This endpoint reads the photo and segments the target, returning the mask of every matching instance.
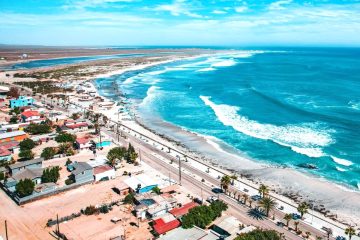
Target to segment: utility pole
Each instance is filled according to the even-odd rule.
[[[8,240],[8,235],[7,224],[7,220],[5,220],[5,228],[6,240]]]
[[[139,160],[141,163],[141,149],[139,149]]]
[[[169,186],[171,186],[171,182],[170,173],[169,171]]]
[[[178,155],[179,165],[179,184],[181,187],[181,160],[179,156]]]
[[[60,240],[60,233],[59,224],[58,213],[57,216],[57,232],[58,240]]]

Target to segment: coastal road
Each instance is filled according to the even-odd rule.
[[[123,137],[119,139],[121,144],[126,145],[130,142],[136,149],[141,150],[141,160],[160,172],[166,176],[169,175],[179,177],[179,171],[177,166],[167,163],[151,154],[155,153],[165,158],[170,160],[172,157],[148,144],[147,144],[128,134],[123,134],[126,135],[126,141]],[[226,195],[223,194],[219,195],[220,199],[227,203],[229,207],[228,213],[238,218],[242,222],[247,225],[252,225],[266,229],[273,229],[284,234],[285,238],[293,240],[303,239],[293,233],[278,226],[273,222],[267,219],[259,220],[252,218],[247,212],[251,209],[241,204],[236,200]],[[214,195],[211,188],[218,186],[219,182],[205,174],[204,173],[195,171],[182,162],[182,167],[183,167],[181,184],[196,195],[201,196],[205,199],[209,196]],[[197,180],[190,174],[186,174],[184,170],[191,171],[194,175],[198,175],[205,180],[206,184]],[[115,140],[117,140],[117,134],[107,130],[101,130],[110,136]],[[320,234],[315,236],[321,236]]]

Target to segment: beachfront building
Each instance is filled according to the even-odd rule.
[[[186,229],[179,227],[167,232],[166,234],[160,236],[159,239],[162,240],[185,240],[183,239],[190,240],[219,240],[221,236],[213,231],[211,230],[205,230],[200,228],[196,226],[192,228]]]
[[[19,98],[15,99],[10,99],[9,102],[10,108],[21,107],[29,106],[33,106],[33,105],[35,101],[32,97],[20,96]]]
[[[71,173],[71,178],[77,183],[84,183],[91,182],[94,180],[93,173],[93,167],[88,164],[89,163],[83,162],[76,162],[72,164],[71,164],[73,169]]]
[[[41,116],[39,112],[38,111],[28,110],[29,111],[24,111],[21,115],[22,121],[25,122],[30,122],[38,120],[42,119],[41,118]]]
[[[14,141],[20,142],[27,138],[29,136],[23,131],[16,131],[12,132],[8,132],[2,133],[0,135],[0,143]]]
[[[115,169],[112,167],[108,165],[102,165],[94,168],[94,180],[97,181],[107,180],[114,179],[115,177]]]
[[[143,193],[150,192],[153,188],[158,186],[158,183],[153,179],[147,175],[145,174],[141,174],[136,176],[130,177],[124,181],[130,188],[133,192],[139,193]]]

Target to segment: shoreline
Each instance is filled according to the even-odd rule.
[[[322,193],[328,191],[332,193],[327,196],[323,195],[326,199],[334,198],[343,199],[345,195],[347,199],[358,197],[360,200],[360,195],[358,191],[349,188],[340,184],[312,174],[289,167],[274,166],[269,163],[263,163],[250,158],[246,156],[239,156],[238,153],[230,153],[220,147],[223,152],[219,154],[235,155],[248,163],[252,162],[252,167],[244,170],[234,169],[230,168],[227,164],[221,163],[205,155],[208,155],[200,150],[193,150],[182,141],[169,136],[168,134],[161,132],[145,123],[141,117],[135,117],[133,122],[141,128],[156,135],[161,138],[170,145],[180,149],[184,152],[194,157],[198,160],[217,168],[231,172],[236,172],[250,176],[248,180],[255,184],[262,182],[267,184],[280,195],[287,198],[292,201],[299,202],[301,200],[311,202],[316,202],[320,205],[326,205],[327,210],[331,209],[333,213],[338,216],[337,222],[342,223],[346,222],[354,224],[360,221],[360,217],[355,217],[360,215],[360,207],[353,206],[346,209],[344,206],[321,199]],[[202,139],[202,145],[210,145],[205,136],[190,132],[180,127],[167,123],[167,125],[172,125],[172,128],[177,128],[179,132],[186,132],[191,135],[195,135],[197,138]],[[142,65],[135,69],[129,68],[114,72],[104,74],[100,77],[107,77],[121,74],[125,72],[144,69],[150,66]],[[307,194],[303,195],[303,199],[298,200],[302,192],[310,192],[308,188],[318,188],[321,192],[316,192],[311,195],[316,195],[315,197]],[[294,183],[295,186],[286,186],[283,182],[292,182],[295,175],[300,183]],[[212,148],[213,153],[220,150],[214,146],[206,146]],[[169,61],[156,63],[151,65],[161,65]],[[190,141],[194,141],[190,135]],[[356,194],[357,196],[346,196]],[[359,214],[354,212],[359,210]],[[99,95],[98,89],[95,87]],[[175,59],[170,61],[177,61]],[[297,198],[297,201],[293,200]]]

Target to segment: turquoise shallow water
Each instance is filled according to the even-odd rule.
[[[118,87],[131,98],[136,99],[140,102],[138,111],[143,115],[160,117],[166,121],[196,133],[214,137],[246,154],[256,160],[283,166],[298,168],[298,164],[314,164],[319,168],[315,170],[306,170],[324,178],[355,188],[360,187],[360,49],[312,48],[298,48],[294,49],[270,49],[240,51],[227,54],[204,57],[171,63],[104,79],[97,80],[101,93],[116,100],[117,96],[114,87]]]

